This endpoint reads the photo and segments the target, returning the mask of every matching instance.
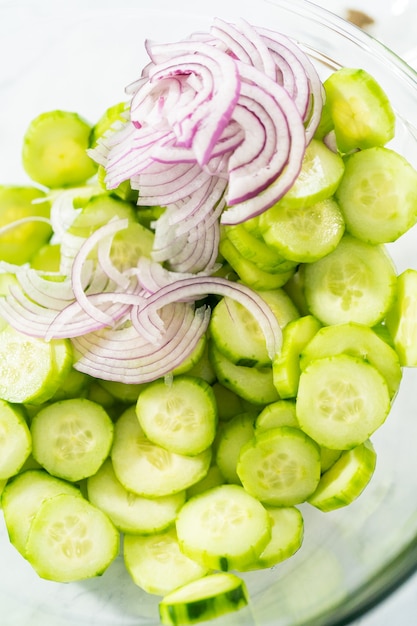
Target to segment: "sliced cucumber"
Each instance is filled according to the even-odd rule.
[[[344,451],[336,462],[332,465],[330,469],[323,474],[319,484],[315,492],[308,500],[309,503],[322,511],[327,512],[346,506],[350,504],[359,497],[368,484],[372,477],[375,469],[377,456],[374,448],[371,442],[368,440],[363,443],[348,451]]]
[[[278,205],[299,209],[322,201],[332,196],[337,188],[344,171],[344,162],[340,155],[332,151],[325,145],[323,141],[316,139],[312,139],[306,149],[300,173],[291,188],[282,198],[279,202]],[[260,222],[261,228],[263,228],[261,216]]]
[[[277,506],[291,506],[305,501],[316,489],[320,479],[321,468],[319,446],[308,436],[298,428],[284,426],[255,433],[255,437],[242,448],[237,467],[237,473],[246,491],[266,505]]]
[[[66,481],[50,476],[44,469],[33,469],[21,473],[9,481],[2,494],[2,506],[9,538],[13,546],[24,556],[26,555],[26,544],[32,522],[40,506],[44,500],[60,494],[70,494],[81,497],[79,489]]]
[[[298,422],[296,417],[295,402],[292,400],[279,400],[266,406],[259,414],[256,419],[255,425],[257,432],[273,428],[284,426],[298,427]]]
[[[338,244],[345,231],[345,224],[343,216],[338,204],[333,198],[328,198],[305,207],[288,207],[279,203],[260,217],[265,241],[285,258],[297,263],[310,263],[318,260],[333,251]]]
[[[159,605],[160,618],[162,623],[167,626],[178,626],[191,624],[216,618],[245,607],[248,603],[248,593],[244,581],[232,573],[215,573],[188,584],[164,597]]]
[[[348,322],[356,322],[371,326],[377,324],[384,318],[394,299],[396,286],[396,272],[392,261],[383,246],[369,244],[349,235],[344,235],[336,249],[328,255],[316,262],[304,265],[304,292],[310,312],[326,325]]]
[[[111,456],[115,473],[118,479],[127,490],[145,497],[160,497],[174,494],[186,489],[203,478],[207,473],[210,466],[212,453],[210,447],[197,455],[191,456],[174,453],[150,441],[141,429],[134,406],[125,411],[116,422]]]
[[[178,454],[195,455],[199,454],[211,446],[216,432],[217,416],[217,407],[215,397],[211,387],[207,382],[200,378],[184,375],[174,377],[172,381],[167,383],[162,379],[154,381],[141,392],[138,398],[136,406],[136,413],[141,427],[150,441]]]
[[[305,346],[309,343],[323,325],[312,315],[303,316],[289,323],[283,330],[283,339],[281,351],[275,357],[272,364],[273,378],[274,385],[278,392],[279,396],[283,399],[296,397],[298,388],[300,373],[300,354]]]
[[[300,367],[303,371],[312,360],[342,353],[361,358],[367,361],[377,368],[384,377],[388,385],[391,398],[397,393],[402,377],[402,370],[397,352],[382,339],[377,334],[371,327],[351,322],[344,324],[337,324],[321,328],[301,352],[300,359]]]
[[[347,153],[358,148],[362,149],[385,144],[393,138],[395,130],[395,115],[388,98],[381,86],[366,70],[344,67],[332,73],[324,82],[327,103],[334,126],[339,151]]]
[[[0,400],[0,480],[5,480],[16,474],[20,470],[31,453],[32,447],[32,438],[22,408],[18,405],[12,405],[3,400]]]
[[[77,216],[68,230],[69,233],[75,236],[86,238],[99,228],[105,225],[113,218],[126,219],[132,224],[136,223],[136,218],[133,205],[129,202],[125,202],[106,193],[91,196],[83,207],[81,212]],[[151,232],[141,227],[140,232],[147,231],[151,237]]]
[[[188,500],[179,513],[176,522],[177,535],[181,549],[186,555],[209,568],[223,570],[239,569],[254,561],[266,546],[271,536],[270,520],[266,509],[258,500],[247,493],[241,486],[224,484],[214,488]]]
[[[32,420],[31,429],[33,445],[33,456],[50,474],[75,482],[95,474],[108,455],[112,446],[114,429],[113,424],[109,416],[102,406],[85,398],[77,398],[59,401],[51,404],[40,410]]]
[[[124,540],[123,552],[125,565],[133,581],[141,588],[148,593],[162,596],[192,581],[199,579],[208,573],[208,568],[187,557],[180,549],[175,528],[173,527],[163,532],[148,536],[132,535],[125,535]]]
[[[209,355],[218,380],[221,384],[245,400],[253,404],[262,406],[279,399],[278,393],[273,383],[272,367],[249,367],[236,365],[219,351],[212,340],[209,343]]]
[[[216,462],[222,474],[228,483],[241,484],[240,479],[237,474],[236,469],[240,451],[243,445],[253,438],[254,434],[254,424],[257,417],[257,412],[246,412],[235,416],[223,426],[219,433],[216,443],[216,454],[215,456]]]
[[[88,478],[86,484],[89,501],[104,512],[121,532],[132,534],[150,534],[160,532],[174,523],[177,514],[185,500],[185,490],[172,495],[156,498],[145,498],[126,490],[117,478],[114,472],[111,460],[107,459],[95,475]]]
[[[94,175],[97,169],[97,165],[87,154],[92,127],[75,112],[55,110],[42,113],[31,121],[24,137],[22,156],[23,166],[28,175],[36,182],[46,187],[55,188],[74,186],[85,182]]]
[[[26,544],[26,558],[40,577],[57,582],[71,582],[91,578],[102,574],[119,553],[119,533],[106,515],[82,497],[68,494],[60,494],[44,500],[33,519]]]
[[[280,272],[272,273],[266,271],[259,268],[256,264],[242,256],[228,238],[224,238],[219,245],[219,250],[221,254],[242,281],[249,286],[256,290],[268,290],[277,289],[286,284],[287,280],[291,277],[295,270],[296,264],[292,263],[290,269],[286,269]]]
[[[354,153],[347,159],[345,173],[336,194],[348,231],[355,237],[374,244],[391,242],[395,241],[417,222],[417,172],[406,159],[396,152],[384,147],[376,147]]]
[[[267,506],[266,508],[270,517],[272,534],[271,539],[264,550],[255,562],[246,567],[246,571],[260,569],[271,568],[294,555],[302,545],[304,533],[304,521],[300,510],[295,507],[273,507]]]
[[[411,269],[407,269],[398,276],[397,283],[397,293],[396,298],[386,317],[386,325],[392,338],[401,366],[408,367],[417,367],[417,270]]]
[[[359,358],[344,354],[313,360],[301,374],[296,404],[297,418],[302,429],[322,446],[337,450],[350,449],[362,443],[383,424],[390,410],[391,405],[388,385],[380,372],[372,365]]]
[[[265,339],[258,322],[254,317],[244,306],[228,297],[223,297],[213,309],[209,327],[210,336],[218,349],[225,356],[236,365],[248,367],[256,366],[262,367],[271,365],[271,360],[268,354]],[[257,292],[270,307],[282,328],[290,321],[298,317],[298,311],[286,293],[282,289]]]

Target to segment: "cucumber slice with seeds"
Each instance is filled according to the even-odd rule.
[[[321,471],[319,445],[298,428],[284,426],[255,433],[255,437],[242,448],[237,467],[237,472],[246,491],[266,505],[277,506],[291,506],[305,501],[316,489],[319,481]]]
[[[258,500],[247,493],[244,488],[238,485],[226,485],[221,485],[190,499],[182,508],[177,517],[176,527],[179,544],[184,554],[209,568],[223,570],[239,569],[254,561],[266,546],[271,536],[270,520],[266,509]]]
[[[257,416],[257,412],[246,412],[235,416],[223,426],[218,436],[216,443],[216,462],[222,474],[228,483],[237,484],[241,484],[240,479],[236,472],[237,464],[241,448],[254,437],[254,426]]]
[[[322,446],[337,450],[350,449],[362,443],[370,437],[373,432],[383,424],[391,408],[390,395],[386,381],[376,368],[362,359],[345,354],[314,360],[305,368],[300,377],[296,406],[297,418],[302,429]]]
[[[107,516],[83,498],[68,494],[60,494],[43,501],[33,519],[26,544],[26,558],[40,577],[56,582],[70,582],[83,580],[101,575],[119,554],[119,533]]]
[[[384,318],[394,299],[397,279],[394,265],[385,248],[381,245],[372,245],[346,234],[333,252],[316,262],[304,265],[304,292],[310,312],[326,325],[348,322],[356,322],[371,326],[377,324]]]
[[[134,583],[148,593],[162,596],[194,580],[200,579],[208,573],[209,569],[183,554],[180,548],[175,528],[171,527],[165,531],[148,536],[132,535],[125,535],[123,551],[125,565]]]
[[[115,473],[118,479],[128,491],[147,497],[154,497],[165,496],[180,492],[202,479],[207,473],[210,466],[212,454],[210,447],[199,454],[192,456],[173,453],[158,445],[153,443],[147,438],[140,425],[136,415],[135,407],[131,407],[120,416],[115,425],[114,440],[111,452],[111,456]]]
[[[217,408],[214,394],[211,387],[207,382],[200,378],[183,375],[175,377],[169,384],[162,379],[156,380],[140,393],[136,406],[136,413],[140,424],[149,440],[177,454],[196,455],[207,449],[213,442],[216,430],[217,418]]]
[[[349,451],[344,451],[339,458],[334,463],[329,470],[323,474],[316,491],[308,500],[309,503],[324,512],[332,511],[350,504],[359,497],[368,484],[372,477],[376,466],[376,453],[371,442],[368,440]]]
[[[86,483],[88,500],[106,514],[119,531],[130,534],[150,534],[160,532],[174,523],[177,514],[185,500],[185,490],[172,495],[156,498],[144,498],[126,490],[117,478],[114,472],[111,460],[107,459],[95,475],[88,478]]]
[[[215,573],[188,584],[169,594],[163,598],[159,605],[160,618],[162,623],[167,626],[177,626],[191,624],[216,618],[245,607],[249,602],[248,593],[244,581],[232,573]]]
[[[109,416],[102,406],[85,398],[76,398],[56,402],[40,410],[33,418],[31,428],[34,458],[52,475],[76,482],[96,473],[110,452],[113,440],[113,424]]]
[[[20,470],[31,453],[32,447],[32,438],[22,408],[18,405],[12,405],[3,400],[0,400],[0,480],[7,479],[14,475]]]

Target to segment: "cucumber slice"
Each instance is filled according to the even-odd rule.
[[[289,191],[283,196],[277,205],[298,209],[315,204],[331,197],[336,190],[343,174],[344,170],[344,162],[340,155],[332,151],[325,145],[323,141],[316,139],[312,139],[306,149],[300,173]],[[263,227],[263,220],[261,216],[260,222],[261,230]]]
[[[15,548],[24,556],[26,555],[26,544],[32,522],[41,504],[47,499],[60,494],[71,494],[75,496],[82,497],[78,488],[66,481],[51,476],[44,469],[32,469],[19,474],[7,483],[2,495],[2,505],[6,526],[10,541]]]
[[[229,389],[245,400],[253,404],[262,406],[279,399],[278,393],[273,383],[272,367],[265,367],[261,368],[236,365],[219,351],[214,342],[210,340],[209,345],[209,351],[210,359],[219,382],[225,387]]]
[[[220,421],[228,421],[240,413],[246,412],[246,404],[241,397],[234,392],[228,389],[216,381],[212,386],[213,392],[215,396],[218,409],[218,416]]]
[[[255,425],[257,432],[283,426],[298,427],[298,422],[296,417],[295,402],[292,400],[278,400],[278,401],[270,404],[263,408],[256,419]]]
[[[257,412],[245,412],[234,417],[224,425],[219,434],[216,444],[216,462],[222,474],[228,483],[237,484],[242,484],[237,474],[236,469],[241,447],[253,438],[254,434],[254,424],[257,416]]]
[[[40,410],[33,418],[31,428],[34,458],[52,475],[75,482],[95,474],[110,452],[113,439],[113,424],[109,416],[102,406],[85,398],[63,400],[53,403]]]
[[[190,582],[201,578],[208,573],[208,568],[203,566],[182,553],[177,537],[175,527],[150,536],[125,535],[124,540],[123,552],[125,565],[134,583],[148,593],[162,596]]]
[[[270,568],[280,563],[294,555],[302,545],[304,533],[304,524],[303,517],[299,509],[295,507],[271,507],[267,506],[266,509],[270,517],[271,525],[271,539],[264,550],[255,562],[246,567],[246,571]]]
[[[160,497],[174,494],[186,489],[206,476],[210,465],[212,453],[210,447],[197,455],[192,456],[173,453],[158,445],[153,443],[147,438],[140,425],[136,415],[135,406],[126,410],[116,422],[111,456],[115,473],[118,479],[127,490],[145,497]]]
[[[85,238],[89,236],[95,231],[109,222],[112,218],[117,217],[120,219],[127,219],[130,224],[134,224],[136,220],[134,209],[132,204],[113,197],[105,193],[91,196],[83,207],[81,211],[72,223],[68,231],[72,235]]]
[[[248,603],[248,593],[244,581],[232,573],[215,573],[184,586],[164,597],[159,605],[160,616],[162,624],[169,626],[177,626],[191,624],[216,618],[245,607]]]
[[[69,582],[78,581],[101,575],[119,554],[119,533],[106,515],[83,498],[68,494],[60,494],[44,500],[33,519],[26,544],[26,558],[41,578],[57,582]]]
[[[337,246],[345,231],[345,222],[338,204],[333,198],[328,198],[305,207],[288,207],[279,203],[261,215],[260,221],[263,229],[263,236],[267,244],[274,248],[285,258],[297,263],[310,263],[318,260],[333,251]]]
[[[345,354],[312,360],[301,374],[296,405],[297,418],[302,429],[322,446],[337,450],[350,449],[362,443],[383,424],[390,410],[390,395],[386,381],[376,368],[362,359]]]
[[[89,144],[91,148],[96,147],[98,140],[111,130],[113,126],[126,121],[126,113],[128,110],[128,103],[124,102],[119,102],[107,108],[98,120],[94,125],[91,131]]]
[[[391,398],[397,393],[402,377],[402,371],[398,353],[381,338],[377,334],[372,328],[353,322],[343,324],[337,324],[321,328],[301,352],[300,359],[300,367],[303,371],[312,360],[342,353],[361,358],[367,361],[379,370],[386,380]]]
[[[223,227],[223,234],[236,249],[243,258],[252,263],[261,270],[272,274],[285,272],[292,269],[293,264],[289,262],[274,249],[265,243],[262,238],[256,236],[251,232],[242,224]]]
[[[246,491],[266,505],[277,506],[291,506],[305,501],[316,489],[319,481],[321,471],[319,446],[308,436],[298,428],[284,426],[255,433],[255,437],[242,448],[237,467],[237,472]]]
[[[344,67],[330,74],[324,83],[327,104],[332,118],[338,147],[340,151],[346,153],[356,149],[364,149],[374,146],[384,145],[393,138],[395,131],[395,115],[388,98],[381,86],[369,73],[362,69]]]
[[[176,526],[179,544],[184,554],[209,568],[226,571],[232,569],[239,570],[255,560],[266,546],[271,536],[271,526],[268,514],[264,506],[255,498],[250,495],[240,485],[221,485],[190,499],[182,508],[177,517]]]
[[[111,460],[107,459],[95,475],[88,478],[86,484],[88,498],[90,502],[105,513],[111,520],[118,530],[125,533],[134,534],[150,534],[160,532],[174,523],[177,514],[185,500],[185,490],[172,495],[156,498],[144,498],[126,490],[117,478],[114,472]]]
[[[262,367],[271,365],[271,360],[268,354],[264,336],[257,320],[247,309],[238,302],[225,296],[217,304],[212,313],[209,328],[210,337],[222,354],[236,365],[248,367],[256,366]],[[288,296],[281,288],[277,290],[257,292],[269,306],[280,324],[281,328],[285,327],[289,322],[299,316],[297,309]]]
[[[347,159],[345,173],[337,190],[336,195],[348,231],[355,237],[374,244],[392,242],[396,240],[417,222],[417,172],[406,159],[396,152],[383,147],[375,147],[355,153]]]
[[[55,339],[47,343],[42,339],[24,334],[7,325],[0,331],[0,398],[12,403],[33,403],[40,404],[50,399],[56,391],[61,381],[56,366]]]
[[[5,480],[18,473],[31,453],[32,447],[32,441],[30,431],[25,418],[22,408],[17,405],[12,405],[3,400],[0,400],[0,480]]]
[[[267,272],[261,269],[255,264],[242,256],[228,239],[226,238],[219,243],[219,250],[221,254],[233,269],[241,280],[246,284],[256,290],[267,290],[278,289],[284,285],[294,272],[296,264],[292,262],[293,268],[281,272],[273,273]]]
[[[386,317],[386,325],[392,338],[401,366],[406,367],[417,367],[417,270],[411,269],[407,269],[398,276],[397,283],[397,293],[396,298]]]
[[[376,465],[376,453],[371,442],[368,440],[350,450],[343,452],[337,461],[333,464],[331,468],[323,474],[317,489],[307,502],[324,512],[332,511],[350,504],[359,497],[370,481],[373,475]]]
[[[215,397],[211,387],[207,382],[199,378],[184,375],[175,377],[167,384],[164,379],[156,380],[146,387],[139,395],[136,406],[136,414],[143,431],[150,441],[161,446],[174,453],[189,455],[197,455],[210,447],[215,437],[217,420],[217,407]]]
[[[303,316],[289,323],[283,330],[283,341],[281,350],[274,359],[272,364],[273,378],[274,385],[278,392],[279,396],[283,399],[296,397],[298,388],[300,373],[300,354],[305,346],[309,343],[322,326],[320,322],[312,315]]]
[[[22,223],[4,231],[0,236],[0,259],[9,263],[20,265],[30,261],[37,252],[49,239],[52,233],[51,226],[46,222],[33,220]],[[7,226],[16,221],[33,216],[44,218],[50,218],[50,204],[45,193],[41,190],[31,186],[0,186],[0,228]]]
[[[377,324],[384,318],[394,299],[397,279],[394,265],[385,248],[381,245],[372,245],[346,234],[333,252],[316,262],[304,265],[304,292],[310,312],[326,325],[349,322],[355,322],[370,326]]]
[[[82,184],[94,175],[97,169],[95,162],[87,155],[91,130],[91,126],[75,112],[56,110],[43,113],[32,120],[25,134],[23,142],[22,159],[24,169],[32,180],[44,186],[51,188],[58,188]]]

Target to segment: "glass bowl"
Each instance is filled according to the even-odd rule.
[[[397,132],[393,146],[417,168],[417,74],[394,54],[364,32],[314,4],[298,0],[213,0],[204,3],[197,0],[155,0],[151,3],[137,0],[73,0],[69,2],[52,0],[0,1],[2,36],[0,40],[0,177],[2,183],[28,183],[20,164],[21,141],[28,123],[37,113],[58,108],[76,111],[94,123],[106,108],[124,97],[124,87],[137,77],[146,60],[143,44],[145,37],[161,41],[174,40],[208,26],[214,16],[232,20],[241,16],[256,25],[268,26],[295,38],[316,62],[323,77],[338,66],[362,67],[372,74],[387,92],[398,117]],[[358,500],[345,509],[325,514],[306,506],[304,545],[294,557],[272,570],[244,574],[252,598],[249,607],[221,619],[222,626],[318,626],[347,624],[359,617],[407,579],[417,567],[417,508],[416,487],[417,457],[415,453],[417,437],[417,372],[406,368],[401,389],[386,424],[372,437],[379,458],[373,480]],[[127,576],[121,558],[115,561],[102,577],[79,583],[58,584],[41,580],[9,544],[4,526],[0,524],[0,602],[3,626],[21,625],[42,626],[154,626],[158,625],[158,598],[143,594]],[[416,228],[390,247],[398,272],[417,265]]]

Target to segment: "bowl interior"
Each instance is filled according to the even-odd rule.
[[[392,145],[417,167],[417,84],[415,74],[393,54],[358,29],[302,0],[213,1],[179,0],[154,0],[151,8],[129,0],[114,2],[76,0],[66,4],[50,0],[2,4],[3,35],[0,44],[0,57],[7,60],[0,69],[0,167],[2,184],[28,182],[20,164],[21,139],[30,120],[38,113],[55,108],[75,110],[93,123],[108,107],[124,98],[124,87],[137,78],[146,60],[144,38],[172,41],[208,26],[214,16],[232,20],[242,17],[255,24],[268,26],[296,38],[315,60],[323,77],[340,65],[363,67],[377,78],[390,97],[398,117],[397,135]],[[415,495],[417,420],[416,372],[405,370],[402,386],[386,424],[372,438],[379,458],[374,478],[362,496],[348,508],[327,515],[303,504],[305,527],[304,545],[293,558],[273,570],[245,574],[252,600],[248,608],[221,620],[225,626],[284,626],[347,623],[396,587],[417,565],[417,502]],[[9,544],[5,530],[1,524],[0,599],[3,615],[9,615],[10,623],[37,626],[102,625],[121,626],[149,626],[158,624],[157,599],[141,593],[127,575],[119,558],[101,578],[64,586],[40,580]],[[417,266],[416,229],[389,247],[398,271]]]

